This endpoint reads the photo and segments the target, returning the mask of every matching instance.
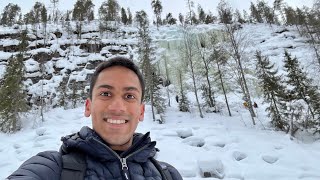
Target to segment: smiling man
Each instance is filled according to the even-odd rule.
[[[122,179],[126,180],[133,179],[142,180],[146,179],[155,180],[159,179],[176,180],[183,180],[178,171],[172,166],[166,163],[157,161],[153,158],[156,153],[155,142],[150,140],[149,133],[144,134],[134,133],[139,122],[143,121],[145,108],[143,101],[145,90],[145,86],[143,78],[137,66],[129,59],[121,57],[115,57],[99,65],[91,78],[89,96],[86,101],[85,108],[85,116],[92,118],[92,129],[88,127],[84,127],[77,133],[63,137],[60,152],[52,151],[48,151],[42,152],[26,161],[11,175],[6,179],[51,180],[55,180],[59,179],[64,180],[80,179],[93,180],[118,180]]]

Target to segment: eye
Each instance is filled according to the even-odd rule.
[[[109,92],[101,92],[100,95],[102,96],[106,96],[107,97],[111,96],[111,93]]]
[[[127,99],[135,99],[136,97],[135,96],[131,94],[128,94],[124,97]]]

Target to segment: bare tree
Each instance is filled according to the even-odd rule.
[[[186,0],[188,11],[189,9],[188,13],[189,15],[187,17],[188,21],[189,19],[189,24],[193,25],[192,24],[192,14],[194,13],[192,9],[194,6],[194,2],[191,0]]]
[[[50,0],[50,1],[53,5],[52,15],[52,19],[55,24],[57,24],[58,20],[57,15],[57,6],[59,2],[59,0]]]
[[[196,46],[197,52],[201,59],[204,67],[204,74],[206,81],[207,86],[205,89],[206,92],[205,95],[208,98],[209,102],[208,101],[209,108],[214,108],[213,112],[217,112],[217,109],[215,100],[214,96],[214,92],[212,89],[212,83],[210,82],[209,71],[211,66],[212,68],[210,60],[208,56],[208,45],[206,41],[206,38],[208,38],[204,35],[198,35],[198,41],[196,44]]]
[[[248,87],[246,77],[245,79],[245,74],[243,66],[243,57],[244,51],[247,46],[246,42],[247,38],[245,34],[244,34],[239,30],[237,30],[235,25],[225,24],[225,32],[228,38],[228,40],[230,44],[230,54],[235,61],[236,65],[236,67],[239,77],[239,83],[241,87],[244,97],[245,102],[247,102],[250,113],[252,119],[253,125],[255,125],[255,121],[254,117],[256,117],[255,113],[253,109],[250,92]]]
[[[196,97],[196,100],[198,108],[200,115],[201,118],[205,117],[203,116],[199,101],[198,94],[198,89],[196,83],[195,73],[195,69],[193,59],[195,55],[194,50],[195,47],[194,46],[196,42],[195,42],[193,37],[192,36],[188,31],[189,31],[188,29],[184,29],[183,32],[183,41],[185,50],[185,54],[188,65],[191,71],[191,76],[192,76],[194,92]]]
[[[170,94],[168,86],[170,83],[169,73],[168,66],[167,58],[167,54],[165,54],[165,59],[164,57],[165,63],[165,68],[166,78],[166,82],[164,83],[166,88],[168,99],[168,104],[169,108],[171,106],[170,99]],[[168,42],[168,49],[170,49],[169,44]]]
[[[225,65],[227,62],[228,57],[227,56],[228,53],[223,49],[219,43],[219,41],[216,33],[210,33],[208,34],[209,44],[210,48],[209,48],[211,53],[209,58],[210,60],[210,62],[215,63],[217,67],[217,72],[220,82],[221,88],[223,92],[225,98],[225,102],[228,110],[229,116],[232,116],[231,113],[230,109],[226,92],[226,90],[223,76],[224,76],[223,72],[221,70],[221,66]]]

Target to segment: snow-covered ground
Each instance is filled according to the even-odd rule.
[[[205,118],[201,119],[196,111],[192,113],[183,113],[178,111],[177,105],[174,100],[166,112],[166,124],[159,124],[152,121],[151,108],[147,105],[145,120],[139,124],[137,132],[145,132],[150,131],[152,139],[157,141],[157,147],[161,150],[157,155],[157,159],[168,162],[176,167],[186,180],[197,180],[202,179],[201,172],[204,171],[209,172],[227,180],[320,180],[320,141],[308,143],[295,139],[290,139],[290,137],[282,132],[276,132],[268,129],[263,117],[264,115],[263,108],[260,107],[255,110],[258,115],[258,125],[253,128],[247,110],[239,107],[238,112],[233,112],[233,117],[225,116],[221,114],[205,114]],[[76,132],[83,126],[91,126],[91,120],[83,116],[84,107],[70,110],[56,109],[51,110],[45,114],[45,123],[39,123],[40,118],[35,115],[29,115],[24,122],[26,127],[15,134],[0,134],[0,179],[3,179],[19,167],[19,165],[33,155],[45,150],[58,150],[61,143],[59,138],[65,135]],[[267,128],[263,128],[262,124]]]

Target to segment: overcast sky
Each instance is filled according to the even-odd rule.
[[[173,13],[173,16],[177,18],[177,17],[180,12],[185,14],[186,10],[186,0],[161,0],[163,7],[163,16],[169,12]],[[133,12],[138,11],[143,9],[147,12],[149,16],[153,16],[151,6],[150,4],[151,0],[118,0],[120,6],[125,8],[130,7],[132,13]],[[23,15],[24,14],[29,11],[35,3],[37,1],[44,3],[48,9],[49,8],[52,7],[50,0],[0,0],[0,11],[2,12],[4,7],[9,3],[13,3],[17,4],[21,7]],[[216,12],[216,7],[220,0],[193,0],[195,3],[195,7],[197,7],[199,3],[204,9],[206,11],[210,10],[214,15]],[[231,5],[233,9],[237,8],[238,9],[248,9],[250,5],[251,0],[227,0]],[[301,7],[304,5],[311,7],[314,0],[284,0],[288,5]],[[73,9],[74,3],[75,5],[76,0],[59,0],[59,9],[64,11]],[[107,0],[92,0],[95,5],[95,9],[96,13],[102,2]],[[271,5],[274,0],[264,0]],[[253,0],[254,3],[257,0]]]

